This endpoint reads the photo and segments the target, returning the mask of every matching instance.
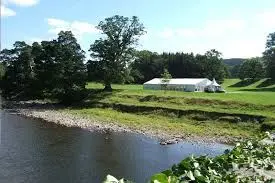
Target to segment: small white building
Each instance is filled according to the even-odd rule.
[[[155,78],[151,80],[144,83],[143,86],[144,89],[159,90],[163,89],[179,91],[185,91],[189,92],[200,91],[204,91],[206,87],[210,85],[212,83],[209,79],[205,78],[181,78],[169,79],[166,83],[165,81],[164,83],[162,78]]]

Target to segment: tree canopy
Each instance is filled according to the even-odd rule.
[[[145,33],[143,24],[139,22],[139,20],[135,15],[131,18],[116,15],[106,19],[98,24],[97,28],[101,31],[104,36],[97,40],[90,46],[91,56],[94,61],[98,61],[100,62],[99,66],[102,73],[102,80],[107,90],[111,90],[111,85],[114,81],[124,77],[127,65],[132,58],[134,52],[134,48],[138,42],[139,37]]]
[[[263,61],[261,58],[257,57],[255,58],[247,59],[246,61],[241,64],[239,71],[239,75],[240,79],[244,80],[245,79],[250,79],[254,80],[263,78],[265,75],[265,71]]]
[[[2,50],[0,55],[1,57],[2,64],[6,65],[6,71],[1,85],[4,96],[15,98],[20,96],[21,98],[30,96],[37,97],[55,97],[59,99],[63,102],[68,102],[72,100],[76,97],[75,93],[85,89],[86,77],[86,69],[84,63],[85,56],[83,51],[71,31],[62,31],[58,34],[58,38],[51,41],[42,41],[41,44],[35,42],[31,46],[23,42],[16,41],[12,49],[6,49]]]
[[[221,58],[221,53],[215,50],[211,50],[203,55],[190,53],[166,53],[160,54],[152,52],[145,50],[137,52],[134,61],[130,65],[131,74],[134,79],[134,82],[139,83],[143,83],[153,78],[157,78],[161,77],[162,71],[166,68],[173,78],[208,78],[212,80],[214,78],[221,82],[225,78],[226,74],[226,68]]]

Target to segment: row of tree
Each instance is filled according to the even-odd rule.
[[[183,77],[192,78],[207,78],[211,79],[215,78],[219,81],[223,81],[223,80],[227,74],[227,70],[225,66],[222,61],[221,55],[218,51],[214,50],[209,51],[203,55],[197,54],[197,55],[185,53],[164,53],[160,54],[146,50],[141,51],[137,51],[134,53],[134,57],[122,74],[121,77],[116,77],[115,82],[121,82],[136,83],[141,84],[153,78],[160,78],[166,68],[173,78],[185,78]],[[90,81],[99,81],[103,78],[100,77],[105,74],[102,69],[102,63],[97,61],[93,61],[89,60],[87,64],[88,73],[88,77]]]
[[[2,50],[0,55],[1,61],[5,68],[5,73],[2,79],[1,84],[2,92],[3,96],[10,98],[39,97],[54,97],[66,103],[67,99],[71,99],[85,89],[86,79],[86,67],[84,63],[85,55],[84,51],[81,48],[76,39],[70,31],[62,31],[58,34],[58,38],[51,41],[42,41],[41,44],[35,42],[30,46],[24,42],[16,41],[12,49],[6,49]]]
[[[79,100],[85,92],[85,87],[86,81],[99,81],[104,84],[106,90],[111,90],[111,83],[142,83],[156,77],[162,77],[162,73],[165,71],[175,78],[186,78],[190,77],[195,78],[201,77],[211,79],[215,78],[221,82],[228,74],[227,69],[221,57],[221,53],[215,50],[211,50],[202,55],[190,53],[164,53],[160,54],[146,50],[140,51],[135,50],[139,37],[145,33],[144,25],[135,16],[130,18],[116,15],[101,21],[97,27],[103,35],[90,46],[91,58],[85,65],[85,53],[81,48],[71,31],[62,31],[58,34],[58,38],[50,41],[35,42],[31,45],[19,41],[15,42],[12,49],[5,49],[1,51],[0,56],[1,61],[0,68],[1,84],[2,94],[7,97],[13,98],[20,97],[54,97],[64,102],[69,102],[75,100]],[[255,58],[248,60],[241,65],[239,71],[240,78],[255,78],[268,76],[275,80],[275,33],[268,35],[266,47],[263,58]]]
[[[42,41],[41,44],[36,42],[31,45],[19,41],[15,42],[12,49],[5,49],[0,52],[1,66],[5,72],[1,80],[1,89],[4,97],[13,98],[29,98],[30,96],[35,98],[39,97],[43,98],[48,97],[56,98],[63,102],[68,103],[81,99],[85,93],[85,87],[87,80],[87,68],[85,64],[85,53],[81,48],[71,31],[62,31],[58,34],[58,38],[51,41]],[[115,82],[119,78],[123,78],[129,62],[133,57],[135,51],[134,47],[137,43],[139,37],[145,33],[143,24],[140,23],[137,17],[130,18],[116,15],[101,21],[97,27],[103,35],[100,39],[96,40],[90,47],[91,57],[93,60],[101,63],[99,68],[102,72],[100,79],[105,85],[105,89],[111,90],[111,83]]]

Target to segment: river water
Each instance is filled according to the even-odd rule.
[[[153,174],[169,168],[173,165],[191,154],[198,155],[208,154],[214,156],[223,153],[228,146],[220,144],[194,144],[185,142],[168,146],[161,146],[156,140],[140,135],[128,133],[114,133],[92,132],[78,128],[70,128],[37,120],[28,119],[1,111],[1,128],[0,151],[0,183],[7,183],[77,183],[86,182],[93,183],[102,182],[108,173],[118,177],[124,177],[139,183],[147,182],[149,177]]]

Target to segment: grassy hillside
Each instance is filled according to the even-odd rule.
[[[79,115],[83,115],[101,119],[105,121],[111,121],[125,125],[132,128],[139,129],[143,131],[152,130],[158,133],[162,133],[174,135],[190,135],[208,137],[224,137],[230,139],[237,137],[249,137],[260,133],[263,127],[271,129],[275,118],[275,84],[266,79],[255,82],[244,82],[237,79],[229,79],[224,82],[223,86],[227,91],[227,93],[193,93],[169,91],[143,90],[142,85],[113,85],[114,90],[112,93],[106,92],[102,92],[103,84],[90,83],[86,87],[91,90],[91,96],[85,102],[80,109],[71,109],[70,112]],[[268,126],[264,126],[267,122]]]

